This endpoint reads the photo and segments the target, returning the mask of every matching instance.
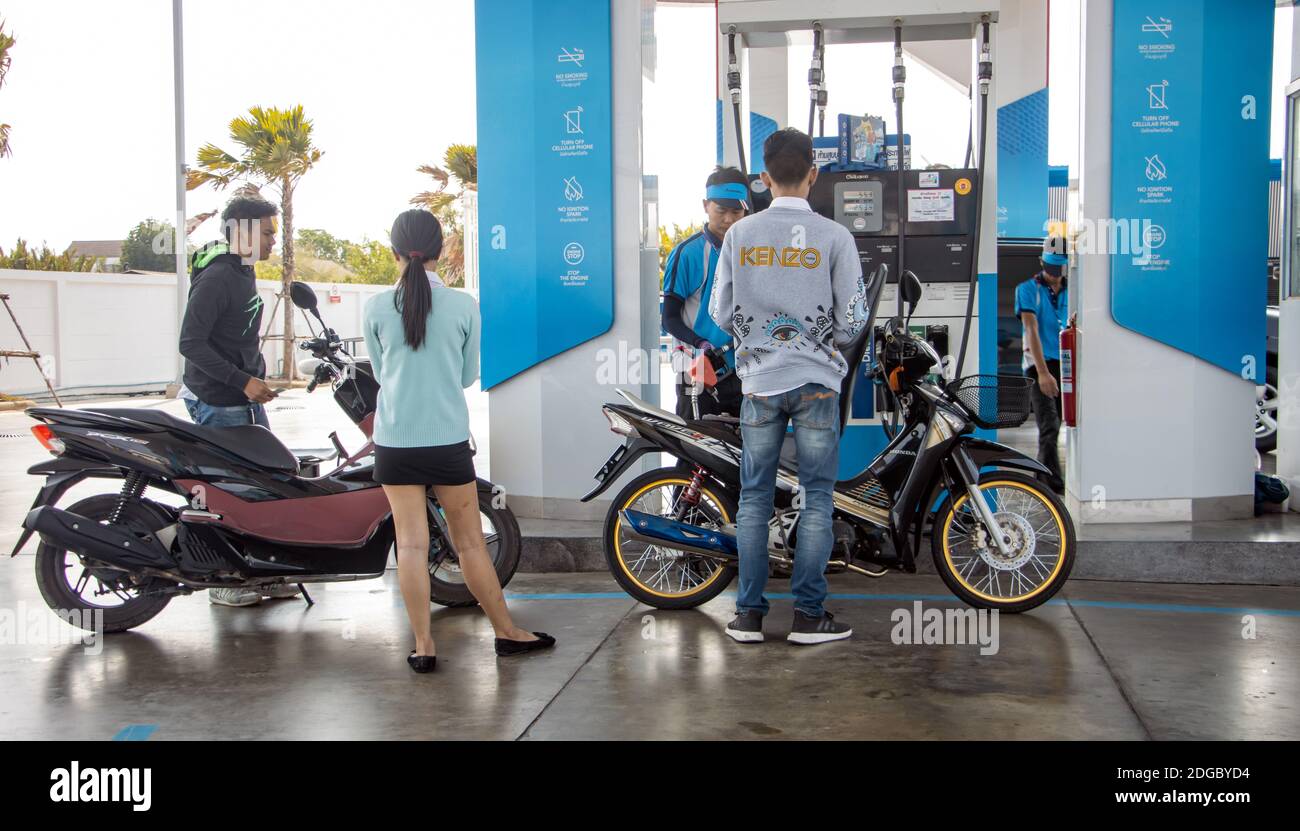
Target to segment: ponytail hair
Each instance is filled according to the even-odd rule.
[[[441,253],[443,243],[441,226],[436,217],[427,210],[413,209],[404,212],[398,216],[392,227],[390,238],[393,252],[407,260],[393,301],[402,318],[405,343],[414,350],[418,350],[424,342],[428,317],[432,309],[432,289],[424,268],[425,263],[436,261]]]

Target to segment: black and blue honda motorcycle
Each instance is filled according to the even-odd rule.
[[[868,378],[887,387],[901,420],[888,445],[856,475],[835,484],[833,550],[827,573],[847,571],[878,578],[894,571],[915,572],[924,533],[929,532],[934,566],[951,591],[970,606],[1015,613],[1033,609],[1050,599],[1069,578],[1077,542],[1072,521],[1062,501],[1034,476],[1048,472],[1039,462],[1009,447],[971,435],[976,426],[994,429],[1018,426],[1030,415],[1030,379],[1019,376],[971,375],[943,384],[932,379],[941,357],[929,343],[910,332],[902,316],[877,329],[875,319],[887,273],[883,264],[871,275],[867,288],[868,323],[848,354],[850,370],[840,392],[840,425],[843,430],[862,361],[879,358]],[[742,441],[738,419],[725,415],[686,420],[619,389],[623,401],[602,407],[613,432],[626,438],[596,474],[597,486],[582,498],[587,502],[604,492],[645,453],[668,453],[686,464],[649,471],[631,480],[614,498],[604,526],[604,550],[613,577],[635,599],[661,609],[691,609],[717,596],[731,583],[738,563],[734,521],[738,502]],[[769,562],[773,577],[790,576],[799,528],[798,476],[793,435],[787,436],[777,477],[776,508],[769,522]],[[899,287],[911,313],[921,296],[921,283],[906,271]]]

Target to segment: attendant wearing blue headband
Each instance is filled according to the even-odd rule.
[[[1032,389],[1034,410],[1039,434],[1039,460],[1052,472],[1041,479],[1058,494],[1064,491],[1063,474],[1058,455],[1058,440],[1061,423],[1060,398],[1060,359],[1059,336],[1068,318],[1068,287],[1065,272],[1068,261],[1066,241],[1060,237],[1045,238],[1038,274],[1017,286],[1014,312],[1023,322],[1022,347],[1022,366],[1026,374],[1037,382]]]
[[[736,168],[720,166],[707,178],[703,204],[706,215],[706,227],[675,246],[664,264],[662,326],[676,341],[675,366],[686,368],[697,351],[731,345],[732,337],[719,327],[709,314],[717,262],[723,239],[730,227],[747,214],[749,194],[747,177]],[[698,398],[699,416],[727,413],[738,416],[741,399],[740,383],[734,372],[734,356],[728,349],[723,357],[731,371],[711,390],[701,390]],[[688,419],[696,417],[690,395],[692,381],[683,373],[679,373],[677,384],[677,414]]]

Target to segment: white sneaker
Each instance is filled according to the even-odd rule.
[[[233,607],[242,607],[256,605],[262,601],[262,596],[258,591],[242,588],[209,589],[209,600],[211,604]]]
[[[297,597],[300,591],[296,584],[287,584],[281,584],[261,587],[259,590],[263,597],[271,599],[287,599]]]

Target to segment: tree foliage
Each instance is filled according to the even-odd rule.
[[[169,223],[153,219],[147,219],[136,225],[128,235],[123,244],[122,255],[123,269],[168,272],[175,273],[174,241],[175,228]]]
[[[11,50],[16,43],[16,38],[11,34],[5,32],[5,21],[0,20],[0,88],[3,86],[12,61]],[[0,122],[0,159],[10,155],[10,148],[9,137],[11,128],[9,124]]]
[[[454,144],[450,146],[443,155],[443,166],[421,165],[416,171],[433,178],[437,186],[435,190],[422,192],[411,198],[410,203],[428,209],[438,217],[443,229],[444,244],[442,253],[436,265],[436,270],[448,286],[463,286],[465,266],[464,234],[460,218],[460,195],[467,191],[477,190],[477,153],[475,145]],[[448,190],[453,179],[460,188],[455,193]]]
[[[674,223],[671,235],[665,226],[659,226],[659,261],[662,287],[663,274],[667,259],[673,248],[690,236],[700,231],[702,226],[694,223],[683,228]]]
[[[9,269],[43,271],[88,272],[93,271],[97,259],[92,257],[74,256],[70,250],[60,253],[56,253],[43,244],[39,249],[28,246],[25,240],[19,238],[13,248],[7,253],[0,247],[0,269]]]

